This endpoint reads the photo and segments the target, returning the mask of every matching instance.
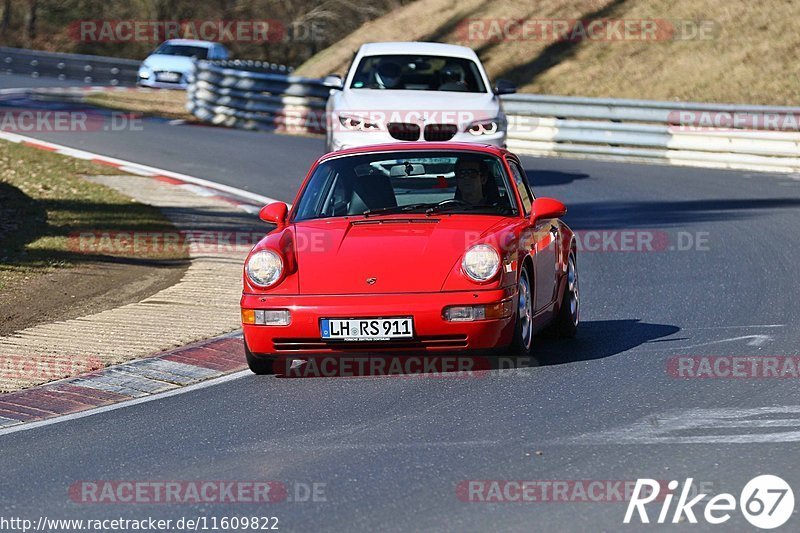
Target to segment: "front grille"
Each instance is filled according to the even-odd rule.
[[[424,135],[426,141],[448,141],[454,137],[457,132],[457,126],[450,124],[430,124],[425,126]]]
[[[314,351],[359,352],[368,352],[387,349],[400,350],[423,350],[429,348],[434,348],[443,350],[452,349],[462,349],[467,347],[467,338],[463,335],[455,335],[451,336],[436,336],[422,337],[408,341],[366,341],[362,342],[334,341],[329,341],[318,339],[279,339],[274,339],[273,343],[276,351],[281,352]]]
[[[179,72],[165,71],[157,71],[154,73],[156,82],[167,83],[181,83],[183,79],[183,74]]]
[[[415,141],[419,139],[420,135],[420,129],[419,125],[411,123],[388,123],[387,128],[391,136],[397,140],[406,141]]]

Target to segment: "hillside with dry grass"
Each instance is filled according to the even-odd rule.
[[[521,92],[602,97],[788,105],[800,104],[800,34],[794,25],[800,14],[800,2],[793,0],[766,0],[756,3],[739,0],[654,0],[646,2],[627,0],[527,0],[523,2],[506,0],[419,0],[367,23],[336,44],[316,54],[297,70],[297,74],[311,76],[345,72],[356,49],[366,41],[437,41],[467,45],[476,50],[493,79],[506,78],[516,82]],[[639,40],[618,38],[612,31],[612,38],[553,38],[556,32],[523,36],[521,30],[497,34],[490,31],[510,19],[537,22],[581,20],[585,29],[591,21],[654,21],[658,28],[655,37]],[[465,29],[471,23],[481,30],[470,35]]]

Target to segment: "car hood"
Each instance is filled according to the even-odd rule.
[[[351,112],[357,114],[368,114],[374,118],[377,114],[384,114],[387,122],[453,123],[464,126],[475,120],[495,118],[500,112],[500,100],[492,93],[473,93],[403,90],[353,89],[344,91],[336,103],[334,112]]]
[[[191,57],[155,54],[147,57],[141,65],[156,71],[170,71],[184,73],[188,73],[192,71],[194,67],[194,61]]]
[[[503,217],[480,215],[457,215],[459,216],[397,218],[393,217],[321,220],[300,222],[294,226],[295,250],[299,275],[300,294],[346,294],[431,292],[441,290],[448,276],[469,246],[503,221]],[[367,282],[374,277],[374,283]]]

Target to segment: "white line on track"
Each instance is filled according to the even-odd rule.
[[[762,328],[774,328],[785,327],[785,324],[767,324],[763,325],[742,325],[720,326],[694,327],[688,327],[680,328],[683,330],[697,330],[720,329],[739,329]]]
[[[164,392],[124,401],[113,404],[75,413],[34,422],[25,423],[5,428],[0,430],[0,436],[38,428],[107,412],[127,407],[158,400],[218,385],[245,377],[253,374],[248,370],[244,370],[184,387]]]
[[[688,345],[684,345],[676,347],[661,348],[661,349],[674,350],[681,350],[723,343],[741,341],[747,340],[747,346],[761,346],[768,342],[774,341],[774,337],[770,335],[760,334],[753,334],[722,339]]]
[[[605,444],[619,445],[644,444],[771,444],[800,442],[800,405],[749,408],[692,408],[674,409],[660,413],[656,413],[623,426],[556,440],[557,443],[578,445]]]
[[[125,167],[129,172],[134,169],[139,173],[165,176],[230,194],[238,197],[248,199],[263,204],[268,204],[279,201],[273,198],[257,194],[249,191],[184,174],[107,156],[45,141],[19,134],[0,131],[0,138],[15,143],[25,142],[49,148],[54,151],[63,155],[87,160],[96,159],[121,167]]]
[[[79,159],[90,160],[94,159],[115,165],[119,169],[130,173],[145,176],[164,176],[260,203],[265,204],[273,203],[279,200],[241,189],[188,175],[82,150],[18,134],[0,131],[0,139],[15,143],[29,143],[47,148],[58,154]],[[68,421],[165,398],[221,384],[250,375],[249,369],[192,385],[165,392],[121,402],[84,411],[35,422],[24,423],[0,429],[0,436]],[[248,212],[259,212],[255,206],[239,205]],[[15,91],[0,90],[0,95],[17,93]]]

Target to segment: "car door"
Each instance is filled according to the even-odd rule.
[[[530,229],[533,233],[532,244],[535,250],[534,258],[534,315],[546,309],[554,299],[556,274],[556,255],[558,231],[555,221],[550,219],[538,220]],[[516,160],[509,159],[509,165],[527,217],[530,217],[534,197],[524,171]]]

